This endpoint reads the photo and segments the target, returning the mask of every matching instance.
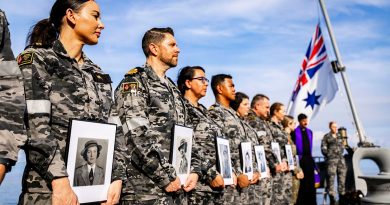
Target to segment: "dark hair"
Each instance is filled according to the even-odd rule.
[[[233,110],[237,111],[240,105],[244,99],[248,99],[249,100],[248,94],[247,96],[246,94],[241,92],[237,92],[235,96],[235,100],[234,100],[230,102],[230,106]]]
[[[31,28],[27,38],[28,45],[33,46],[47,48],[52,47],[54,41],[58,38],[58,34],[60,33],[60,29],[63,23],[62,20],[66,13],[67,9],[71,9],[76,12],[77,12],[82,8],[83,4],[90,0],[57,0],[52,7],[49,18],[41,20]]]
[[[304,119],[307,119],[307,116],[304,114],[302,113],[298,115],[298,121],[300,121]]]
[[[212,75],[211,83],[211,87],[213,92],[216,97],[217,93],[218,95],[217,86],[223,83],[227,77],[227,79],[232,79],[232,76],[227,74],[218,74],[213,76]]]
[[[251,107],[252,109],[256,106],[257,102],[264,99],[268,99],[269,101],[269,99],[266,95],[262,94],[256,94],[253,98],[251,102]]]
[[[82,156],[85,161],[87,161],[87,154],[89,147],[83,152]],[[97,159],[100,155],[100,150],[98,146],[99,145],[95,145],[90,147],[97,147],[98,152],[97,153],[97,157],[96,157]]]
[[[329,127],[330,129],[332,125],[336,123],[335,121],[331,121],[330,123],[329,121]]]
[[[201,70],[204,72],[206,71],[200,66],[185,66],[187,67],[183,67],[179,72],[177,82],[178,89],[179,89],[182,95],[184,95],[186,90],[188,90],[188,89],[185,84],[186,80],[190,80],[194,77],[195,71],[196,70]]]
[[[284,129],[285,128],[289,126],[287,125],[295,119],[293,117],[289,115],[285,115],[284,119],[281,121],[281,123]]]
[[[142,48],[145,55],[147,57],[150,55],[149,44],[153,43],[156,44],[160,43],[165,37],[166,34],[170,34],[173,36],[174,36],[174,32],[172,28],[168,27],[164,28],[153,28],[147,31],[144,35],[142,39]]]
[[[280,110],[282,106],[284,106],[283,104],[279,102],[276,102],[272,104],[270,108],[270,116],[274,116],[274,113]]]

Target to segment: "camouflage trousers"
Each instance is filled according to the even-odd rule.
[[[285,200],[289,197],[287,197],[285,192],[283,192],[287,190],[283,187],[285,186],[284,179],[284,173],[276,173],[273,177],[272,191],[273,190],[271,201],[272,201],[272,204],[283,205],[287,205],[291,202]],[[291,189],[291,186],[290,187]]]
[[[292,179],[292,189],[291,189],[292,191],[291,204],[295,204],[297,200],[298,196],[299,188],[300,184],[300,180],[295,176],[293,176]]]
[[[250,199],[250,203],[248,204],[252,204],[259,205],[261,201],[261,187],[259,183],[252,185],[251,186],[251,190],[252,188],[251,194],[249,198]]]
[[[336,175],[337,175],[338,190],[339,195],[344,195],[345,193],[345,184],[347,168],[345,162],[344,158],[339,158],[341,159],[328,159],[327,162],[327,170],[328,174],[327,181],[327,188],[329,195],[335,197],[336,195],[334,188],[334,183]]]
[[[222,199],[223,193],[221,192],[208,192],[196,191],[192,191],[188,196],[188,204],[191,205],[221,205],[223,204],[223,200]]]
[[[223,204],[226,205],[241,205],[241,197],[237,189],[232,187],[233,186],[226,186],[224,190],[223,197],[222,196]]]
[[[271,203],[271,199],[273,194],[272,187],[272,178],[269,177],[267,178],[260,179],[259,185],[260,189],[260,199],[261,205],[270,205]]]
[[[121,200],[119,204],[124,205],[187,205],[188,203],[187,199],[187,195],[183,193],[176,194],[174,193],[170,193],[172,194],[167,194],[164,196],[153,196],[141,196],[137,195],[129,194],[122,196],[121,195]]]
[[[282,178],[283,184],[283,186],[284,200],[282,200],[288,204],[292,204],[292,191],[293,181],[292,183],[293,178],[291,172],[286,172],[288,173],[284,173]]]
[[[243,205],[259,205],[260,203],[260,185],[254,184],[255,185],[250,185],[249,187],[242,189],[239,190],[240,198],[241,196],[241,201]]]

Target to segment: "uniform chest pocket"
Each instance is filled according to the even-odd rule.
[[[80,83],[69,81],[63,79],[55,78],[51,86],[50,99],[53,104],[68,104],[73,106],[77,106],[78,105],[83,104],[87,97],[85,90]]]
[[[169,92],[162,90],[150,90],[150,99],[149,106],[150,108],[160,112],[168,113],[172,111],[174,108],[171,101],[172,101],[172,97]]]

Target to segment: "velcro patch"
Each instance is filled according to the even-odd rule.
[[[127,93],[136,94],[138,90],[139,86],[138,82],[125,82],[127,83],[123,83],[122,86],[122,93]]]
[[[18,58],[18,65],[20,66],[25,65],[29,65],[33,63],[33,53],[31,52],[27,52],[20,54]]]

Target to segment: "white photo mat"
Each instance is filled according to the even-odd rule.
[[[186,182],[187,178],[190,173],[191,159],[192,148],[193,130],[194,129],[182,126],[176,125],[175,124],[173,141],[172,143],[173,145],[171,149],[171,162],[174,167],[182,185]]]
[[[76,194],[80,203],[104,201],[107,199],[107,194],[111,179],[116,131],[116,125],[114,124],[99,123],[79,120],[71,120],[70,128],[68,135],[69,139],[67,154],[67,171],[69,180],[72,188]],[[101,146],[100,155],[96,160],[95,174],[97,169],[96,166],[103,167],[104,177],[104,183],[97,185],[79,185],[75,186],[75,170],[77,169],[76,164],[81,164],[80,162],[86,163],[80,152],[84,148],[88,141],[94,141]],[[105,162],[105,164],[99,164],[99,162]]]
[[[253,176],[253,164],[252,151],[252,147],[251,142],[241,142],[241,147],[242,165],[242,170],[245,175],[247,175],[249,180],[252,180]]]
[[[227,185],[232,185],[233,183],[233,176],[231,158],[230,148],[229,144],[229,140],[220,137],[216,137],[217,156],[218,162],[219,171],[222,176],[224,180],[224,184]]]

